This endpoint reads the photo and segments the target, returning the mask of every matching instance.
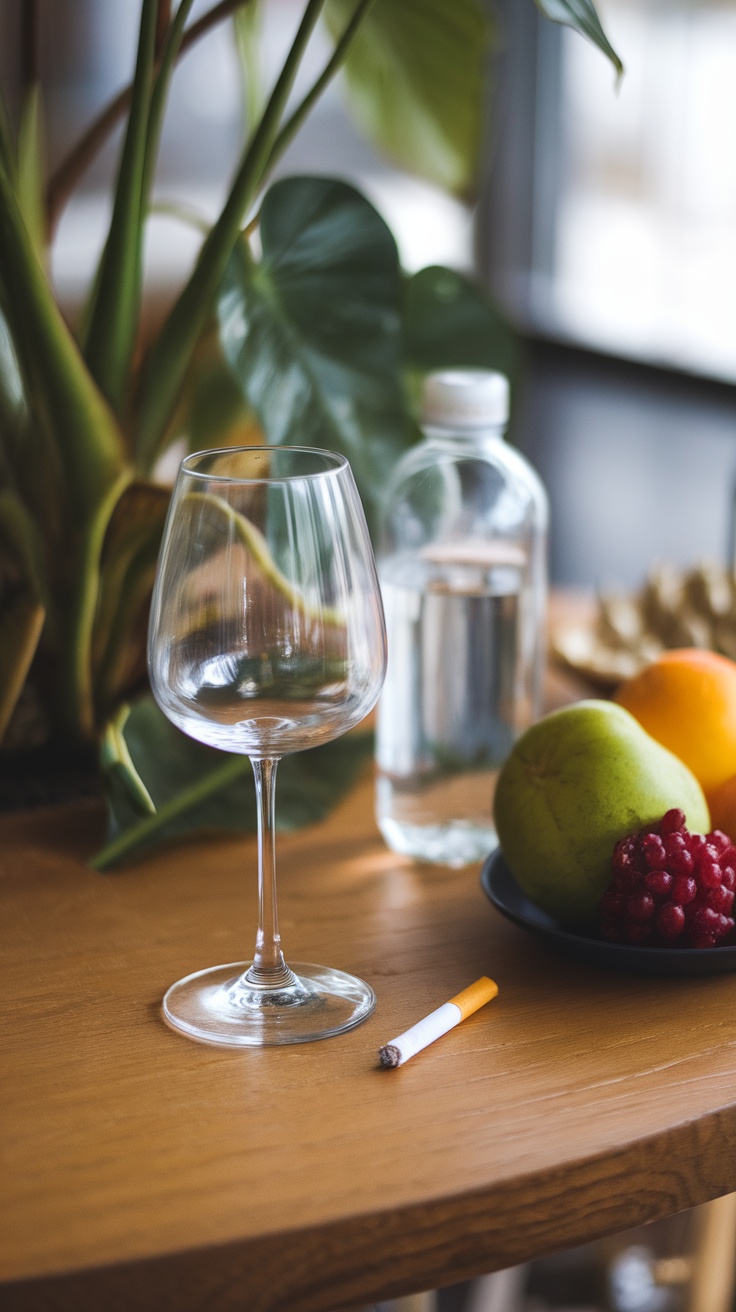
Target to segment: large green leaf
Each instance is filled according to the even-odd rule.
[[[369,516],[377,509],[389,470],[408,442],[409,434],[399,373],[401,280],[395,243],[386,225],[367,200],[345,182],[317,177],[292,177],[276,183],[267,194],[261,212],[262,261],[255,265],[242,241],[231,258],[221,290],[218,309],[223,350],[270,443],[311,445],[340,451],[350,459]]]
[[[63,583],[64,623],[62,670],[63,694],[58,700],[59,719],[68,733],[88,739],[95,732],[91,676],[91,639],[98,592],[100,555],[110,514],[130,477],[123,440],[110,408],[91,377],[53,295],[45,273],[20,212],[8,174],[0,164],[0,280],[15,351],[35,418],[28,431],[34,436],[41,434],[49,449],[39,469],[30,466],[30,475],[48,488],[47,470],[56,475],[55,498],[67,517]]]
[[[116,411],[121,411],[127,390],[130,364],[137,334],[142,272],[142,253],[146,164],[149,107],[153,82],[158,0],[143,0],[137,58],[131,105],[122,150],[113,206],[112,219],[95,286],[93,303],[87,326],[85,354],[92,375]]]
[[[0,164],[0,278],[14,349],[25,380],[31,380],[34,406],[54,444],[60,463],[64,468],[70,505],[78,520],[86,520],[123,470],[127,458],[122,438],[111,411],[89,375],[76,344],[59,309],[20,212],[8,174]]]
[[[17,192],[19,205],[26,225],[39,255],[44,255],[46,243],[46,229],[44,195],[44,149],[40,86],[35,82],[26,93],[19,127],[17,157]]]
[[[26,406],[23,382],[13,341],[7,321],[0,307],[0,440],[7,430],[15,427],[21,415],[25,412]],[[0,286],[0,306],[2,305],[2,290]]]
[[[111,814],[138,817],[150,816],[156,814],[156,807],[132,760],[125,736],[125,728],[131,712],[130,706],[124,703],[107,725],[102,736],[100,748],[100,765],[105,783]]]
[[[145,698],[134,707],[127,718],[123,713],[106,737],[102,764],[108,786],[109,830],[107,845],[93,858],[92,865],[102,871],[126,861],[165,841],[203,830],[255,831],[256,825],[255,797],[249,761],[244,757],[226,754],[204,746],[184,736],[163,715],[151,698]],[[321,820],[355,781],[372,750],[371,734],[352,734],[321,747],[287,756],[279,765],[277,791],[277,826],[284,831]],[[156,813],[151,815],[147,797],[156,806]]]
[[[403,343],[404,360],[410,368],[423,372],[444,368],[471,367],[497,370],[513,377],[518,367],[518,341],[503,315],[479,286],[457,272],[440,266],[429,266],[407,280],[405,292]]]
[[[571,27],[592,41],[610,60],[619,75],[623,72],[623,65],[618,55],[608,41],[592,0],[534,0],[541,13],[553,21]]]
[[[264,0],[252,0],[237,10],[233,16],[233,24],[236,47],[242,68],[244,119],[247,129],[251,132],[263,109],[264,103],[264,80],[262,31],[264,12]]]
[[[89,741],[94,740],[97,728],[92,653],[95,618],[99,601],[102,554],[109,523],[120,500],[131,480],[131,473],[126,468],[103,497],[79,533],[75,535],[75,545],[71,595],[61,664],[63,694],[57,707],[63,731],[74,737]]]
[[[17,496],[6,487],[0,493],[0,740],[4,734],[29,670],[39,642],[45,619],[46,584],[42,547],[36,525]]]
[[[39,642],[45,619],[45,611],[26,588],[22,591],[15,590],[11,596],[3,595],[5,590],[0,584],[0,741],[4,735],[24,684]]]
[[[350,102],[360,125],[370,139],[405,168],[460,196],[474,192],[482,133],[487,82],[487,55],[493,31],[486,7],[478,0],[377,0],[357,34],[344,67]],[[355,7],[355,0],[329,0],[325,12],[329,28],[335,39],[343,31]]]
[[[100,563],[100,577],[91,651],[97,720],[106,718],[122,698],[146,678],[146,635],[149,606],[160,542],[170,499],[169,490],[160,485],[136,481],[126,488],[116,505],[107,528]]]
[[[31,398],[35,400],[39,394],[33,386],[33,378],[26,379],[21,371],[13,337],[2,309],[6,301],[0,281],[0,486],[14,489],[43,532],[49,551],[53,554],[63,534],[63,500],[59,495],[59,489],[63,484],[63,468],[52,438],[39,418],[29,405],[29,385]]]

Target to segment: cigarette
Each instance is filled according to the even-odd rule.
[[[497,996],[499,990],[496,982],[487,977],[481,977],[457,995],[421,1020],[411,1028],[379,1049],[379,1058],[381,1066],[392,1069],[402,1064],[432,1043]]]

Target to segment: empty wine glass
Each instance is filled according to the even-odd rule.
[[[255,778],[258,814],[259,921],[253,961],[217,966],[190,975],[169,988],[163,1003],[166,1020],[187,1035],[206,1042],[236,1046],[293,1043],[321,1038],[349,1029],[367,1017],[376,1005],[372,989],[359,979],[329,967],[285,963],[278,930],[275,883],[274,790],[277,765],[282,755],[328,742],[358,723],[374,707],[384,678],[386,654],[384,619],[372,551],[363,511],[348,462],[337,454],[305,448],[265,447],[208,451],[185,458],[176,484],[162,544],[152,606],[149,639],[149,665],[153,695],[168,718],[189,736],[212,746],[249,756]]]

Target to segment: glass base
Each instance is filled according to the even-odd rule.
[[[291,967],[294,979],[282,988],[272,989],[250,985],[244,977],[252,962],[239,962],[206,969],[183,978],[169,988],[163,1000],[164,1017],[173,1028],[200,1042],[229,1047],[264,1046],[308,1042],[332,1036],[353,1028],[369,1017],[376,1006],[376,997],[371,987],[358,978],[334,969],[298,962]]]

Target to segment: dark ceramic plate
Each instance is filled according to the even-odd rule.
[[[703,949],[689,948],[663,948],[615,944],[594,937],[564,929],[549,915],[534,904],[521,889],[500,851],[496,850],[485,862],[481,875],[481,885],[492,903],[507,918],[569,956],[597,965],[623,971],[653,975],[702,975],[736,971],[736,945]]]

